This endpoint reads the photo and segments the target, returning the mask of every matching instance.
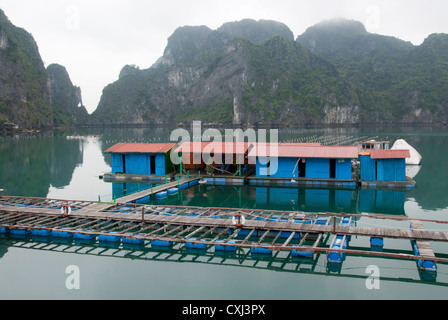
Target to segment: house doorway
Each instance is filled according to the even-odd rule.
[[[126,172],[126,156],[124,153],[122,156],[122,173],[125,174]]]
[[[156,159],[154,155],[151,155],[150,158],[150,173],[151,175],[155,175],[156,173]]]
[[[336,178],[336,159],[330,159],[330,179],[332,179]]]
[[[307,177],[306,176],[306,163],[305,159],[301,158],[300,157],[298,164],[298,177],[303,178]]]

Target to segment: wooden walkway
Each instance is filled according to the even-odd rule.
[[[153,245],[157,242],[170,243],[181,243],[209,247],[220,245],[230,249],[241,248],[252,248],[264,249],[266,254],[273,251],[295,250],[318,253],[342,252],[356,254],[418,260],[423,259],[438,262],[448,263],[448,259],[436,256],[429,245],[429,241],[448,242],[448,232],[423,230],[422,222],[426,221],[447,225],[445,221],[414,219],[406,217],[375,214],[352,215],[332,213],[307,213],[292,211],[258,210],[231,208],[202,208],[196,207],[139,205],[127,203],[106,204],[95,202],[16,197],[0,197],[0,228],[4,230],[40,230],[63,231],[72,235],[78,234],[98,236],[112,235],[121,239],[150,241]],[[398,239],[417,241],[420,249],[421,256],[403,253],[373,252],[368,247],[364,250],[336,249],[323,245],[321,240],[332,235],[353,236]],[[407,221],[407,228],[368,227],[344,226],[339,223],[345,217],[357,218],[382,219]],[[123,197],[118,200],[130,201],[177,185],[177,181],[149,193],[147,190],[132,197]],[[72,212],[68,217],[61,214],[61,207],[64,203],[70,205]],[[245,219],[243,226],[236,226],[235,215],[242,215]],[[409,229],[409,222],[414,227]]]
[[[112,207],[115,206],[115,203],[132,203],[138,200],[146,197],[151,196],[157,193],[165,191],[172,188],[175,188],[194,181],[199,180],[199,178],[185,178],[178,181],[168,183],[135,193],[116,199],[114,203],[107,203],[103,202],[95,203],[89,204],[91,205],[81,210],[92,212],[92,213],[96,212],[100,212]]]
[[[428,261],[434,261],[435,257],[434,251],[433,250],[429,241],[427,241],[419,239],[414,239],[415,242],[420,256],[425,260]],[[411,220],[411,229],[417,232],[424,232],[424,230],[422,222],[420,221]]]
[[[184,184],[199,180],[199,178],[195,177],[197,178],[185,178],[178,181],[175,181],[158,186],[151,189],[146,190],[139,192],[126,196],[116,199],[117,204],[118,203],[130,203],[137,200],[145,197],[149,195],[151,195],[168,190],[169,189],[184,185]]]

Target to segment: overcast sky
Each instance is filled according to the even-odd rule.
[[[394,36],[419,46],[430,33],[448,33],[448,0],[269,0],[125,0],[0,0],[0,7],[14,24],[25,29],[33,35],[39,47],[40,53],[46,66],[52,63],[57,63],[65,66],[74,85],[81,86],[84,104],[90,113],[96,109],[104,87],[118,79],[118,75],[122,67],[127,64],[134,64],[142,68],[148,68],[162,55],[168,38],[178,26],[191,25],[205,25],[215,30],[226,22],[249,18],[257,20],[262,19],[275,20],[286,24],[292,31],[295,37],[301,34],[309,27],[324,20],[336,17],[342,17],[363,22],[369,32]]]

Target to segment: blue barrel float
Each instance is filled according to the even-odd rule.
[[[167,197],[167,191],[162,191],[157,193],[153,196],[157,199],[162,199]]]
[[[337,235],[335,239],[332,246],[332,249],[346,249],[347,245],[347,238],[341,235]],[[330,252],[327,257],[328,262],[335,263],[341,263],[343,260],[345,256],[343,252]]]
[[[350,240],[350,236],[336,235],[331,248],[334,249],[342,249],[342,250],[347,248],[348,241]],[[331,263],[342,263],[346,255],[342,252],[330,252],[327,256],[327,261]],[[342,226],[351,226],[352,222],[350,217],[345,217],[342,221]]]
[[[123,243],[126,244],[140,245],[144,243],[144,239],[142,238],[133,238],[136,237],[140,236],[138,235],[134,235],[130,233],[126,233],[122,240]],[[131,235],[134,237],[126,237],[126,235],[131,236]]]
[[[291,255],[294,257],[300,257],[309,258],[313,258],[314,254],[314,253],[312,250],[306,249],[310,247],[306,247],[304,246],[298,247],[298,246],[292,246],[295,247],[299,248],[297,249],[292,249],[291,251]],[[301,249],[305,249],[306,250],[301,250]]]
[[[107,234],[103,234],[99,235],[99,241],[106,242],[116,242],[121,240],[121,236],[114,235],[118,233],[116,232],[110,232]]]
[[[262,245],[267,246],[269,246],[269,244],[265,243],[261,243],[260,246],[252,246],[250,250],[252,254],[268,255],[272,254],[272,250],[271,250],[267,248],[261,247]],[[255,245],[258,243],[251,243]]]
[[[173,241],[156,240],[152,240],[151,242],[151,246],[154,247],[171,247],[173,245]]]
[[[198,184],[198,180],[192,180],[194,181],[190,181],[188,184],[189,187],[193,186]]]
[[[214,249],[215,247],[215,251],[216,251],[235,252],[237,247],[232,245],[224,245],[220,243],[234,244],[237,242],[233,240],[226,242],[223,240],[217,240]]]
[[[16,235],[23,236],[27,235],[31,233],[31,230],[24,228],[16,228],[12,227],[10,230],[10,234],[12,235]]]
[[[171,188],[167,190],[168,195],[171,195],[176,193],[180,190],[176,187],[172,188]]]
[[[383,247],[384,243],[384,242],[383,238],[375,237],[371,237],[370,239],[370,243],[372,247]]]
[[[178,180],[178,188],[179,190],[188,188],[189,187],[189,183],[187,182],[182,183],[182,180]]]
[[[0,234],[5,234],[10,232],[10,229],[7,227],[1,227],[0,230]]]
[[[62,238],[71,238],[73,235],[73,233],[67,230],[70,230],[67,228],[62,228],[59,230],[52,230],[51,235],[53,236],[51,237]]]
[[[88,233],[90,234],[85,233],[75,232],[74,234],[74,238],[78,240],[91,240],[95,239],[96,236],[97,235]],[[74,231],[85,231],[82,229],[77,229]],[[86,232],[90,232],[92,230],[85,230]]]
[[[207,245],[206,243],[202,243],[194,242],[192,241],[201,241],[205,242],[206,241],[205,239],[201,239],[199,240],[196,238],[188,238],[186,242],[185,243],[185,247],[188,249],[192,249],[203,250],[207,249]]]
[[[135,199],[134,203],[139,204],[145,204],[149,202],[151,198],[151,197],[152,196],[148,195],[144,197],[136,200]],[[119,212],[118,210],[117,212]]]
[[[44,225],[42,228],[36,229],[32,229],[31,235],[32,234],[34,236],[39,236],[46,237],[51,235],[52,233],[53,232],[49,229],[45,229]]]

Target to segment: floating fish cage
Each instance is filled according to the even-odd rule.
[[[436,272],[436,261],[448,262],[448,258],[436,257],[426,242],[431,241],[448,242],[447,232],[424,231],[418,220],[406,217],[388,216],[371,214],[351,215],[332,213],[308,213],[293,211],[284,211],[249,209],[188,207],[182,206],[140,205],[124,203],[105,203],[14,197],[1,197],[0,202],[0,233],[9,233],[14,236],[48,238],[52,241],[97,241],[103,245],[113,247],[138,245],[159,250],[170,250],[181,247],[204,252],[214,252],[218,254],[244,252],[255,255],[270,256],[278,252],[288,253],[286,258],[314,259],[324,252],[328,264],[342,264],[347,254],[357,254],[412,259],[416,261],[420,270]],[[411,229],[369,228],[360,228],[353,226],[357,215],[366,218],[400,220],[411,221]],[[410,239],[414,255],[379,251],[372,249],[384,246],[383,238]],[[352,235],[369,237],[371,247],[363,251],[351,249],[349,245]],[[72,209],[71,214],[67,215],[63,214],[61,208],[68,204]]]

